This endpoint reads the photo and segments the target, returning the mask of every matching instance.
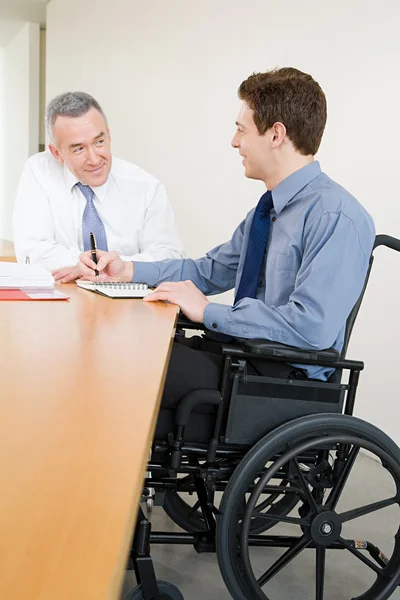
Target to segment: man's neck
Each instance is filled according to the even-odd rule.
[[[307,165],[314,161],[314,156],[310,155],[305,156],[297,154],[288,161],[285,161],[282,165],[278,165],[274,172],[269,173],[263,180],[268,190],[272,191],[274,189],[284,180],[292,174]]]

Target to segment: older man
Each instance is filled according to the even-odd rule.
[[[154,177],[135,165],[112,156],[110,130],[103,110],[93,97],[83,92],[69,92],[57,96],[48,104],[46,121],[50,140],[48,151],[31,156],[25,166],[21,177],[14,209],[14,240],[18,261],[24,261],[28,255],[31,263],[40,264],[52,271],[56,279],[66,283],[81,276],[77,265],[80,253],[90,248],[90,232],[95,233],[98,249],[114,250],[128,261],[155,261],[182,257],[183,252],[174,217],[165,189]]]

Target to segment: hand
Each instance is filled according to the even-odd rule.
[[[81,272],[81,276],[90,281],[97,281],[97,278],[94,272],[96,268],[99,273],[98,279],[101,281],[114,281],[131,282],[133,277],[134,267],[132,262],[124,262],[115,251],[106,252],[101,250],[97,250],[98,263],[97,266],[91,258],[91,251],[88,251],[80,255],[80,263],[78,263]]]
[[[62,283],[67,283],[81,278],[82,274],[78,263],[77,265],[68,267],[63,267],[55,270],[51,273],[56,281],[60,281]]]
[[[186,316],[194,322],[204,323],[204,311],[209,302],[202,292],[197,288],[193,282],[188,280],[181,282],[168,282],[160,284],[155,291],[144,298],[144,301],[149,302],[160,300],[165,300],[178,305]]]

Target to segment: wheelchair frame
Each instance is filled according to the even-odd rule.
[[[155,441],[148,469],[152,477],[145,480],[145,491],[151,487],[157,496],[170,492],[196,492],[198,499],[194,509],[200,508],[204,527],[184,532],[151,532],[151,524],[140,507],[131,556],[142,596],[127,596],[147,600],[169,599],[178,600],[183,597],[175,589],[160,596],[150,555],[150,544],[190,544],[199,552],[218,551],[217,522],[221,512],[214,505],[215,492],[229,490],[233,474],[244,469],[243,462],[248,455],[252,462],[274,438],[286,435],[290,429],[300,436],[294,445],[298,454],[289,460],[291,441],[284,453],[269,455],[270,468],[263,467],[258,483],[249,487],[250,498],[246,505],[240,533],[241,541],[248,546],[287,547],[287,555],[296,544],[295,537],[262,535],[278,521],[302,523],[311,530],[309,548],[317,548],[317,562],[325,563],[319,548],[343,548],[343,543],[361,559],[359,549],[366,550],[389,582],[372,591],[383,595],[365,595],[366,600],[389,597],[400,581],[400,541],[394,566],[377,547],[367,541],[343,540],[340,536],[324,542],[323,529],[339,528],[334,511],[337,500],[333,497],[329,518],[319,514],[319,504],[327,490],[331,489],[328,501],[334,494],[336,482],[345,484],[354,459],[357,431],[363,447],[377,448],[384,453],[384,462],[400,475],[400,450],[382,432],[352,416],[360,374],[364,367],[364,362],[345,359],[349,340],[367,285],[373,261],[373,254],[363,290],[347,321],[344,346],[341,355],[333,349],[318,351],[303,350],[264,340],[235,340],[235,344],[223,345],[224,363],[220,391],[198,390],[187,395],[180,403],[175,415],[175,430],[166,441]],[[258,429],[254,440],[241,439],[242,420],[230,412],[233,397],[241,383],[245,386],[254,383],[270,386],[280,386],[307,393],[312,389],[319,406],[323,404],[324,391],[331,390],[335,398],[326,404],[329,409],[315,415],[315,403],[303,402],[301,415],[283,414],[282,420],[260,434]],[[328,382],[298,381],[247,375],[245,361],[260,357],[272,361],[322,366],[334,369],[336,374]],[[193,410],[201,403],[216,406],[214,433],[207,445],[185,442],[185,431]],[[234,598],[267,598],[255,587],[247,550],[241,550],[244,571],[250,582],[244,581],[233,584],[229,581],[229,564],[222,574]],[[293,481],[298,487],[305,506],[316,506],[312,519],[303,512],[297,520],[287,516],[293,506]],[[280,499],[274,512],[272,503],[266,515],[255,517],[252,511],[262,492]],[[378,234],[373,248],[383,245],[400,252],[400,239]],[[327,435],[314,433],[302,438],[302,431],[314,424],[326,423]],[[183,320],[177,324],[184,329],[201,329],[199,325]],[[333,449],[336,453],[333,467],[327,468],[327,456]],[[323,599],[323,584],[317,582],[316,599]],[[347,383],[339,382],[343,370],[350,371]],[[280,485],[270,485],[269,480],[282,479]],[[225,560],[219,556],[220,566]]]

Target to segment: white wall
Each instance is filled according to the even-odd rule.
[[[47,9],[47,100],[67,89],[82,89],[94,95],[103,104],[112,128],[114,153],[146,168],[165,182],[175,209],[188,255],[198,256],[227,238],[262,192],[262,184],[245,180],[239,158],[229,145],[239,104],[235,93],[240,82],[255,70],[291,65],[312,73],[327,93],[329,113],[328,126],[319,157],[325,171],[356,195],[374,216],[378,231],[400,236],[400,197],[397,172],[400,123],[398,116],[400,45],[398,31],[400,4],[395,0],[380,2],[365,0],[337,0],[328,4],[320,1],[276,0],[203,0],[199,2],[184,0],[113,0],[68,0],[52,0]],[[397,296],[400,286],[400,257],[382,249],[378,254],[372,279],[353,339],[350,355],[367,361],[358,398],[357,413],[379,425],[400,442],[397,423],[400,416],[397,355],[397,342],[400,336]]]
[[[0,140],[2,160],[2,167],[0,183],[0,237],[12,240],[12,210],[16,189],[23,164],[30,155],[38,150],[39,117],[39,24],[26,23],[16,35],[2,48],[3,62],[1,76],[1,84],[3,91],[0,109],[0,118],[2,133]]]

